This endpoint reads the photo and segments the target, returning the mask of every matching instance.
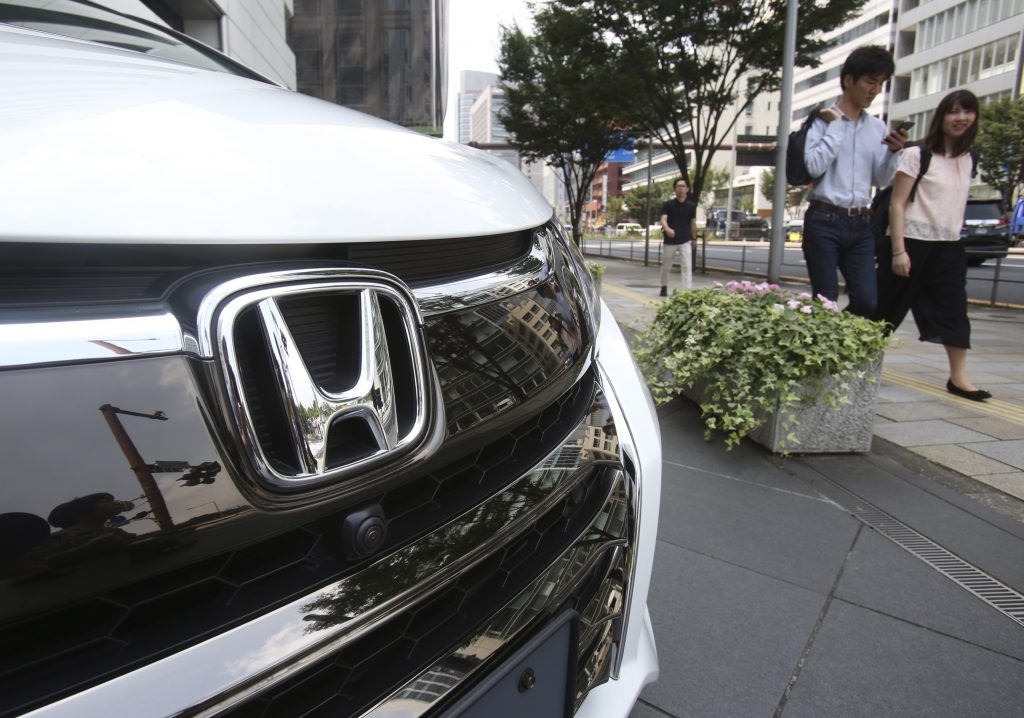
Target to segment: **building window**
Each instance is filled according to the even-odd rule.
[[[911,74],[910,90],[908,100],[933,94],[977,80],[1015,71],[1018,35],[1014,34],[961,53],[915,69]]]
[[[988,26],[995,24],[1024,11],[1024,0],[968,0],[917,23],[916,30],[914,52],[919,52]]]

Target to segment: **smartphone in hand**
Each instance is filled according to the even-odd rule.
[[[897,125],[895,129],[898,131],[908,131],[914,126],[915,122],[906,120]]]

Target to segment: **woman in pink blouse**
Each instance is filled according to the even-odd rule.
[[[890,241],[878,258],[879,305],[875,318],[884,320],[894,329],[900,325],[908,311],[912,312],[922,340],[944,344],[949,364],[948,392],[977,402],[990,398],[990,393],[975,386],[966,375],[966,358],[970,343],[970,325],[967,314],[966,265],[963,245],[959,240],[974,165],[970,150],[978,130],[979,103],[977,97],[967,90],[957,90],[942,98],[920,146],[905,147],[894,181],[889,213]],[[931,154],[930,163],[911,200],[911,191],[921,166],[922,148]]]

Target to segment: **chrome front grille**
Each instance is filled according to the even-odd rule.
[[[571,541],[584,532],[596,519],[607,502],[617,473],[600,467],[579,480],[580,489],[559,501],[540,517],[531,529],[504,545],[424,601],[388,619],[386,623],[319,662],[226,714],[234,718],[305,718],[313,716],[354,716],[366,711],[390,691],[410,679],[437,658],[464,645],[483,625],[493,624],[489,631],[502,644],[538,623],[554,609],[537,587],[527,590],[538,578],[538,569],[558,564],[558,570],[550,575],[563,587],[560,604],[584,611],[591,605],[612,555],[601,544],[591,543],[586,556],[561,557]],[[485,662],[449,659],[436,669],[449,675],[452,689],[475,672]],[[339,604],[329,599],[310,606],[311,631],[330,625]],[[417,700],[427,708],[444,694],[417,698],[406,693],[401,700]],[[502,610],[513,596],[513,609],[503,614]],[[485,534],[474,540],[486,541]]]
[[[255,492],[244,454],[253,444],[232,436],[211,314],[204,315],[203,298],[224,287],[213,307],[238,298],[242,267],[201,273],[168,290],[166,300],[120,312],[115,301],[77,311],[70,328],[16,356],[3,351],[52,323],[55,311],[36,307],[6,315],[18,319],[0,326],[0,391],[32,394],[41,400],[23,405],[13,444],[33,445],[40,435],[93,437],[87,447],[59,439],[44,456],[21,452],[9,468],[15,482],[2,509],[41,515],[74,496],[101,490],[127,500],[139,495],[140,471],[150,471],[150,486],[132,526],[96,551],[61,553],[68,542],[44,537],[1,565],[0,716],[36,709],[43,715],[84,715],[128,700],[157,688],[141,717],[209,706],[211,710],[275,708],[281,703],[264,690],[286,690],[297,673],[319,662],[351,669],[349,643],[377,635],[370,645],[408,647],[411,623],[427,630],[413,641],[423,649],[377,683],[349,701],[366,709],[450,651],[459,636],[468,640],[532,587],[597,522],[619,464],[613,430],[594,375],[592,333],[577,286],[549,251],[548,236],[540,229],[526,257],[506,271],[416,291],[421,316],[415,321],[428,361],[441,423],[425,449],[368,476],[349,494],[342,480],[316,489]],[[355,313],[346,296],[305,296],[300,292],[277,302],[281,317],[317,386],[329,388],[351,383],[355,365],[345,353],[347,328]],[[244,308],[233,328],[245,359],[237,364],[257,439],[271,462],[295,468],[294,444],[278,442],[290,430],[270,374],[263,320],[250,322]],[[340,524],[363,503],[379,504],[387,520],[387,540],[371,558],[347,558]],[[206,654],[205,666],[265,660],[253,646],[274,636],[274,624],[286,625],[303,650],[230,678],[189,668],[185,655]],[[603,588],[612,553],[560,578],[582,615]],[[96,409],[112,403],[130,410],[125,429],[150,464],[128,464]],[[339,614],[343,620],[322,627],[313,606],[338,585],[368,601]],[[380,277],[380,272],[299,268],[284,271],[286,284]],[[447,532],[482,511],[498,512],[456,561],[447,551],[457,542]],[[210,482],[190,484],[168,466],[200,463],[223,467]],[[546,619],[547,608],[525,621],[508,619],[510,643]],[[402,408],[407,376],[394,381],[399,429],[410,422]],[[152,495],[163,494],[168,516],[157,525],[148,515]],[[430,608],[449,604],[456,584],[462,610],[454,617]],[[607,642],[608,626],[583,633],[588,646]],[[345,432],[332,438],[351,452],[358,436]],[[601,678],[603,668],[587,666],[581,687]],[[170,417],[158,427],[145,420],[155,410]],[[162,686],[163,677],[180,675],[189,685]],[[361,457],[327,449],[347,463]],[[403,338],[385,327],[389,343]]]
[[[5,647],[0,664],[0,695],[4,696],[1,715],[6,716],[84,688],[238,625],[254,614],[269,610],[365,566],[346,560],[341,545],[334,513],[228,554],[219,555],[24,620],[0,626],[0,644]],[[502,437],[377,497],[389,519],[389,540],[381,552],[392,550],[461,514],[509,484],[543,459],[555,442],[571,434],[591,409],[595,384],[590,373],[548,407],[512,429]],[[173,551],[181,540],[167,537],[148,551]]]

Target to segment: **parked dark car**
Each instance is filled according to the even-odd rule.
[[[732,224],[729,234],[729,239],[766,239],[769,234],[770,224],[765,218],[738,210],[731,210],[731,220]],[[730,219],[727,208],[716,208],[709,213],[706,225],[707,229],[714,232],[715,237],[725,238],[727,220]]]
[[[997,199],[972,199],[967,202],[964,224],[961,230],[961,241],[964,242],[967,256],[967,263],[972,266],[980,265],[988,258],[1006,258],[1011,242],[1009,221],[1001,201]]]

